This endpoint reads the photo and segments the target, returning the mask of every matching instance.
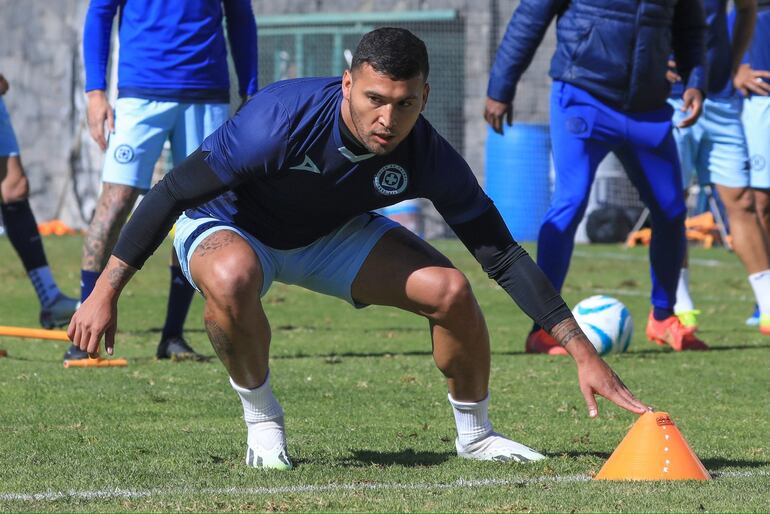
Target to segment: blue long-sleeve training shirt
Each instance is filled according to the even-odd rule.
[[[707,96],[711,98],[728,98],[736,94],[732,81],[732,47],[729,34],[734,22],[734,18],[728,22],[727,9],[727,0],[704,0],[703,4],[708,30],[707,45],[708,83]],[[671,98],[680,98],[684,91],[684,85],[679,82],[672,85]]]
[[[742,61],[750,64],[753,69],[770,71],[770,0],[760,0],[758,8],[758,13],[753,38],[751,44]],[[730,14],[728,23],[731,28],[736,16],[734,9]],[[767,78],[762,80],[770,82]]]
[[[110,37],[114,17],[119,10],[119,37],[118,86],[119,96],[183,102],[229,102],[229,81],[226,46],[222,21],[226,18],[228,38],[239,82],[239,92],[242,96],[255,94],[258,88],[257,75],[257,44],[256,25],[249,0],[91,0],[85,21],[83,40],[86,77],[85,90],[106,89],[106,73],[110,50]]]

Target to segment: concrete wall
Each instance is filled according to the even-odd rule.
[[[0,49],[0,71],[11,81],[11,89],[4,99],[11,114],[21,149],[23,161],[32,185],[32,205],[40,221],[60,217],[73,226],[83,227],[90,218],[98,192],[102,155],[90,138],[85,124],[81,46],[83,18],[88,3],[84,0],[0,0],[0,33],[4,36]],[[481,115],[484,103],[488,71],[497,45],[517,2],[499,0],[252,0],[256,16],[275,14],[329,12],[378,12],[400,10],[455,9],[466,22],[465,91],[463,118],[465,125],[464,155],[483,183],[484,155],[486,127]],[[553,50],[553,37],[550,31],[530,69],[524,77],[515,104],[515,117],[520,121],[543,123],[547,122],[549,81],[547,75],[548,61]]]

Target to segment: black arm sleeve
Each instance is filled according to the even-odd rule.
[[[112,252],[117,257],[136,269],[141,269],[144,263],[160,245],[183,210],[199,205],[222,194],[227,188],[203,159],[209,154],[198,149],[169,173],[146,194],[121,232],[120,237]]]
[[[493,205],[478,217],[468,222],[451,226],[459,238],[474,256],[491,279],[495,280],[527,315],[549,332],[555,325],[571,316],[570,310],[545,275],[528,254],[512,237],[497,209]]]

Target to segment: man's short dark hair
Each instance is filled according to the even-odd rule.
[[[367,62],[376,72],[387,75],[394,80],[408,80],[420,74],[427,81],[429,70],[428,54],[424,42],[408,30],[394,27],[382,27],[374,30],[364,35],[356,49],[351,64],[351,69],[355,69]]]

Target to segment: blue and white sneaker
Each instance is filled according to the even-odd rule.
[[[457,438],[455,442],[458,457],[476,460],[493,461],[522,463],[541,460],[547,457],[524,445],[511,440],[502,435],[492,431],[488,436],[478,441],[467,445],[462,445]]]
[[[757,304],[755,304],[755,308],[753,313],[750,317],[745,320],[745,324],[748,326],[758,326],[760,323],[760,315],[759,308]]]
[[[80,301],[74,298],[68,297],[60,293],[50,307],[41,308],[39,320],[42,327],[46,329],[52,329],[66,326],[77,309],[80,305]]]

